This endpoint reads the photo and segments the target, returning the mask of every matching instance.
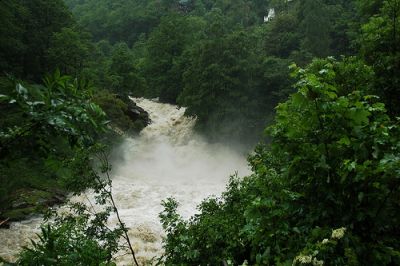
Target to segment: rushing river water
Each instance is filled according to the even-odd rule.
[[[196,206],[206,197],[212,195],[219,195],[224,189],[230,175],[237,171],[241,175],[249,174],[245,156],[226,146],[208,143],[194,133],[193,128],[196,120],[184,116],[184,108],[179,109],[173,105],[159,103],[144,99],[133,99],[137,104],[149,113],[152,124],[145,128],[137,138],[127,138],[121,146],[116,149],[112,161],[113,191],[116,202],[123,220],[130,229],[129,231],[138,260],[142,264],[154,257],[162,254],[162,238],[164,234],[157,215],[162,211],[161,201],[172,196],[178,200],[180,204],[179,211],[183,217],[188,218],[196,212]],[[29,244],[29,238],[33,237],[39,230],[40,218],[29,220],[12,224],[10,229],[0,229],[0,256],[13,260],[22,246]],[[117,258],[118,265],[132,265],[129,256]],[[74,200],[86,201],[85,196]],[[115,223],[115,217],[109,223]]]

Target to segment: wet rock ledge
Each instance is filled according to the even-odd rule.
[[[66,193],[60,190],[54,190],[50,191],[35,189],[27,189],[23,188],[25,189],[20,189],[14,192],[12,196],[7,200],[7,206],[4,206],[0,211],[0,228],[7,228],[10,222],[19,221],[26,219],[31,215],[43,213],[50,207],[56,205],[60,204],[64,202],[66,198]]]
[[[130,99],[128,95],[118,95],[117,98],[119,99],[127,105],[127,109],[123,112],[127,115],[133,123],[137,123],[137,121],[139,121],[143,124],[143,128],[144,127],[150,124],[151,122],[149,115],[144,109],[138,106],[135,102]]]

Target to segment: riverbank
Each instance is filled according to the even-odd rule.
[[[161,202],[171,196],[180,201],[179,212],[185,219],[198,212],[197,207],[203,199],[213,195],[218,196],[224,190],[230,175],[238,171],[241,176],[249,173],[245,156],[224,145],[209,143],[194,132],[195,119],[184,115],[185,110],[174,105],[159,103],[144,99],[134,99],[140,107],[149,112],[152,123],[143,130],[139,136],[125,138],[121,144],[115,147],[116,156],[112,157],[111,162],[113,166],[111,173],[113,184],[113,195],[122,220],[129,229],[128,233],[140,265],[154,265],[154,257],[160,257],[163,253],[163,246],[162,241],[165,234],[158,216],[163,210]],[[0,229],[0,238],[10,239],[4,247],[0,247],[0,254],[13,262],[18,255],[18,249],[22,246],[29,244],[29,240],[38,230],[41,220],[35,218],[27,221],[12,223],[11,229]],[[114,258],[117,265],[130,265],[132,257],[128,255]],[[92,203],[95,195],[90,191],[85,195],[79,196],[72,201],[85,203],[89,198]],[[109,225],[117,224],[117,218],[112,215],[109,220]]]
[[[44,214],[49,207],[63,203],[70,192],[71,192],[65,180],[72,177],[75,173],[73,167],[66,162],[62,162],[50,159],[45,160],[41,159],[27,161],[16,158],[15,160],[9,161],[7,165],[0,167],[0,176],[4,181],[1,189],[2,195],[0,195],[0,228],[7,228],[11,222],[20,221],[39,214]],[[123,140],[125,136],[137,135],[140,131],[150,123],[149,115],[146,111],[139,107],[127,96],[119,96],[104,92],[97,94],[94,100],[105,112],[109,121],[108,130],[98,137],[98,141],[106,145],[109,149],[120,144]]]

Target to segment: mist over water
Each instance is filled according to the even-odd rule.
[[[212,195],[218,196],[224,190],[230,175],[237,171],[240,176],[247,175],[249,171],[246,160],[246,155],[220,144],[209,144],[194,132],[195,119],[184,116],[184,108],[178,109],[175,105],[164,104],[141,98],[134,98],[135,102],[149,113],[152,123],[141,132],[140,136],[133,138],[127,138],[120,146],[116,148],[111,159],[113,169],[111,173],[113,177],[113,193],[118,207],[123,220],[130,229],[129,231],[138,260],[143,264],[150,259],[162,254],[162,246],[161,242],[164,235],[158,216],[162,210],[161,201],[169,197],[175,197],[180,203],[179,211],[183,217],[187,218],[196,213],[196,206],[205,198]],[[0,230],[0,239],[13,238],[19,239],[7,245],[0,246],[0,255],[9,258],[15,255],[16,249],[15,244],[20,243],[26,244],[26,240],[37,231],[40,220],[27,221],[21,228],[21,223],[16,223],[8,230],[4,229]],[[130,256],[122,256],[117,259],[118,265],[130,265]],[[116,223],[116,217],[112,216],[110,223]],[[74,200],[85,201],[84,196]]]
[[[118,206],[126,223],[133,229],[134,241],[138,256],[141,260],[162,254],[161,243],[161,238],[164,234],[157,215],[162,211],[161,201],[169,197],[175,197],[180,203],[179,211],[183,217],[188,218],[196,212],[196,206],[205,198],[211,195],[219,195],[224,190],[230,175],[238,171],[239,175],[249,174],[245,155],[219,144],[209,144],[194,132],[195,119],[184,116],[184,108],[179,109],[173,105],[159,103],[144,99],[133,99],[137,104],[148,112],[152,123],[142,131],[139,137],[134,139],[127,139],[117,150],[119,160],[114,162],[113,177],[114,191]]]

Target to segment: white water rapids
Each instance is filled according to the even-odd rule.
[[[162,246],[161,242],[164,235],[158,216],[162,210],[161,201],[171,196],[177,199],[180,204],[179,211],[183,217],[188,218],[196,212],[196,206],[205,198],[211,195],[219,195],[224,189],[230,175],[238,171],[239,175],[244,175],[249,173],[245,156],[226,146],[208,143],[194,133],[193,128],[196,120],[184,116],[184,108],[178,109],[175,105],[163,104],[136,97],[135,102],[149,113],[152,124],[145,128],[137,138],[127,138],[121,146],[114,153],[112,176],[113,176],[113,193],[122,219],[130,229],[129,233],[140,265],[146,264],[151,258],[162,255]],[[40,218],[36,218],[12,224],[10,229],[0,229],[0,256],[12,261],[22,246],[29,244],[29,238],[39,231]],[[117,260],[118,265],[133,265],[128,255]],[[112,218],[111,223],[116,222],[116,218]],[[86,201],[83,197],[77,200]]]

